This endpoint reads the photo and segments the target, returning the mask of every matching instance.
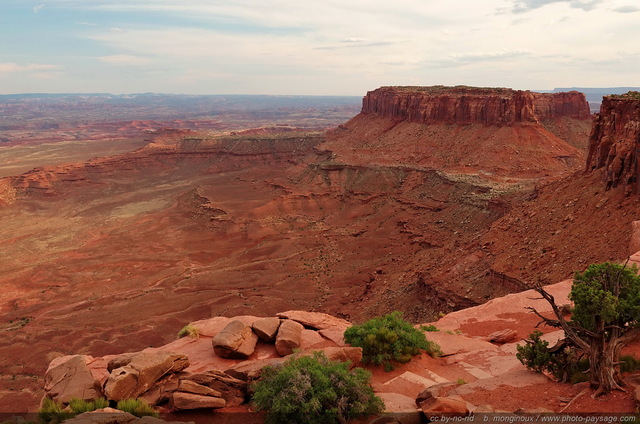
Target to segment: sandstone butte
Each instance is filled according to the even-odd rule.
[[[328,141],[322,146],[335,153],[340,160],[351,163],[388,165],[393,164],[427,167],[458,173],[480,175],[486,178],[551,179],[565,175],[581,167],[584,162],[584,148],[591,121],[588,104],[583,94],[578,92],[552,93],[538,93],[501,88],[449,87],[435,86],[431,87],[384,87],[368,92],[364,99],[361,113],[351,120],[328,134]]]
[[[15,216],[32,223],[40,238],[24,246],[31,234],[13,233],[1,247],[14,260],[4,273],[8,288],[0,297],[11,311],[11,333],[0,334],[3,365],[23,381],[42,372],[45,354],[81,352],[95,357],[164,344],[185,322],[204,316],[269,316],[288,307],[321,310],[358,321],[391,308],[405,310],[413,318],[439,310],[461,309],[521,289],[538,276],[553,283],[591,262],[623,259],[634,244],[638,205],[637,196],[626,195],[628,179],[618,186],[603,184],[604,166],[584,174],[584,162],[570,160],[563,154],[586,144],[579,139],[588,121],[571,115],[581,107],[560,107],[555,117],[531,107],[536,101],[513,102],[513,90],[478,89],[490,98],[493,91],[504,101],[489,103],[527,106],[513,116],[527,117],[524,122],[507,119],[501,124],[474,123],[464,124],[411,122],[407,119],[364,112],[324,137],[297,137],[260,143],[247,139],[210,140],[178,132],[159,135],[156,142],[133,154],[38,170],[0,181],[4,231],[21,231]],[[474,396],[457,391],[452,402],[460,405],[459,396],[479,409],[488,398],[502,399],[495,409],[515,410],[509,399],[532,406],[541,398],[555,410],[562,409],[568,387],[552,385],[545,378],[543,386],[525,389],[516,398],[510,385],[479,389]],[[388,380],[407,372],[436,381],[425,369],[449,381],[483,379],[505,358],[493,359],[479,368],[468,353],[472,372],[455,377],[426,357],[394,374],[377,377],[391,407],[401,411],[413,395],[406,394]],[[466,336],[492,339],[516,331],[524,338],[534,324],[531,316],[521,311],[484,319],[475,316],[454,327]],[[559,180],[535,189],[525,202],[516,198],[512,205],[498,199],[494,185],[475,185],[447,176],[455,172],[518,185],[522,181]],[[41,388],[35,390],[3,391],[7,402],[32,398]],[[440,88],[395,89],[396,95],[421,97]],[[53,228],[44,227],[44,211],[62,212]],[[610,404],[633,409],[633,399],[617,394]],[[155,186],[172,196],[158,202],[149,200]],[[132,202],[136,178],[144,181],[142,195]],[[570,404],[588,411],[586,395]],[[457,150],[470,162],[457,168]],[[492,114],[464,106],[479,118]],[[475,157],[489,157],[493,163],[473,162]],[[448,98],[457,99],[456,90],[479,91],[455,87]],[[180,402],[194,402],[193,396],[181,395]],[[36,274],[25,265],[38,261]],[[86,322],[91,332],[78,327],[76,322]],[[234,258],[220,264],[209,258]],[[491,144],[503,145],[506,156]],[[49,302],[41,305],[43,289]],[[437,160],[427,157],[428,146]],[[83,275],[93,275],[95,280],[85,281]],[[408,380],[424,381],[408,373]],[[184,183],[198,178],[195,187]],[[219,298],[209,299],[212,288]],[[207,355],[213,355],[209,339]],[[220,280],[225,286],[211,287]]]

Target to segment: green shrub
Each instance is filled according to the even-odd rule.
[[[49,398],[45,398],[42,407],[39,411],[38,414],[40,421],[47,423],[60,423],[81,413],[93,411],[97,409],[101,409],[109,406],[108,400],[101,398],[92,401],[87,401],[75,398],[71,399],[69,403],[69,407],[66,409],[62,403],[54,401]]]
[[[409,323],[402,319],[402,312],[396,311],[390,314],[374,318],[360,325],[355,325],[347,329],[344,334],[345,341],[353,346],[363,347],[363,363],[372,363],[376,365],[384,365],[386,371],[393,369],[392,361],[403,363],[409,362],[413,356],[420,354],[423,350],[433,356],[442,354],[439,347],[436,343],[427,340],[423,331],[417,330]]]
[[[435,325],[431,324],[427,325],[421,325],[420,328],[422,331],[429,332],[436,332],[440,331]]]
[[[177,338],[182,338],[188,336],[194,338],[198,338],[199,336],[199,329],[196,327],[192,325],[188,324],[183,327],[177,334]]]
[[[118,401],[116,408],[121,411],[128,412],[138,417],[149,416],[158,417],[159,415],[150,405],[143,401],[139,399],[126,399]]]
[[[80,414],[85,412],[89,412],[93,411],[97,409],[101,409],[110,406],[107,400],[103,398],[100,398],[93,401],[86,401],[79,399],[75,398],[70,401],[69,406],[74,414]]]
[[[640,361],[634,357],[630,355],[624,355],[620,357],[620,372],[631,372],[635,371],[640,370]]]
[[[38,412],[38,416],[40,420],[45,423],[50,423],[55,424],[60,423],[67,419],[72,418],[75,414],[71,412],[62,410],[64,409],[62,403],[53,400],[49,398],[44,398],[41,409]]]
[[[551,353],[548,348],[549,344],[547,341],[541,339],[542,332],[535,330],[528,338],[525,345],[518,345],[516,356],[518,360],[530,369],[540,373],[547,372],[563,383],[574,379],[575,382],[584,381],[580,376],[584,370],[588,369],[588,361],[585,368],[585,362],[577,357],[572,349],[568,348],[563,349],[559,352]]]
[[[350,371],[347,363],[330,361],[323,353],[317,352],[312,356],[304,356],[291,358],[281,365],[263,368],[260,379],[254,386],[255,391],[252,400],[257,409],[267,411],[266,424],[302,423],[317,424],[345,422],[350,418],[382,412],[384,406],[382,400],[375,396],[369,384],[371,374],[365,370],[358,368]]]

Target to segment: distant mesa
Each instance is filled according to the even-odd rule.
[[[361,113],[328,135],[324,148],[334,153],[338,161],[365,165],[410,166],[464,174],[482,175],[491,178],[533,178],[554,179],[579,169],[584,165],[586,144],[591,124],[591,115],[584,94],[575,91],[562,93],[541,93],[503,88],[493,88],[432,86],[428,87],[382,87],[367,93],[363,100]]]
[[[372,113],[391,118],[400,118],[410,122],[423,123],[467,124],[479,123],[485,125],[513,125],[517,123],[538,123],[543,120],[564,117],[579,119],[589,119],[590,115],[589,106],[583,94],[576,91],[557,93],[540,93],[502,88],[483,88],[463,86],[450,87],[440,86],[430,87],[383,87],[367,93],[363,101],[362,113],[368,114]]]

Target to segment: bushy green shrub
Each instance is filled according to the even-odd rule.
[[[379,413],[383,410],[383,401],[375,396],[369,384],[371,373],[358,367],[350,371],[347,363],[331,361],[322,353],[318,352],[312,356],[302,356],[291,358],[281,365],[263,368],[260,378],[254,387],[253,403],[257,409],[267,411],[266,424],[304,423],[317,424],[345,422],[354,417]]]
[[[360,325],[355,325],[347,329],[344,334],[345,341],[352,346],[363,347],[363,363],[372,363],[376,365],[384,365],[386,372],[393,369],[392,361],[403,363],[410,361],[412,357],[424,351],[433,356],[441,355],[440,347],[435,343],[427,340],[423,331],[418,330],[402,318],[402,312],[396,311],[390,314],[374,318]]]
[[[75,414],[69,411],[64,411],[64,407],[61,402],[57,402],[49,398],[45,398],[39,411],[38,412],[38,416],[39,420],[45,423],[49,423],[54,424],[60,423],[67,419],[72,418]]]
[[[635,371],[640,370],[640,361],[634,357],[630,355],[624,355],[620,357],[620,372],[631,372]]]
[[[79,399],[75,398],[70,401],[69,406],[74,414],[80,414],[85,412],[89,412],[104,408],[109,406],[108,400],[101,398],[91,401],[86,401]]]
[[[438,332],[440,331],[435,325],[431,324],[427,325],[422,325],[421,324],[420,329],[426,332]]]
[[[149,416],[158,417],[159,415],[150,405],[143,401],[139,399],[126,399],[118,401],[116,408],[121,411],[128,412],[138,417]]]
[[[43,402],[42,406],[38,413],[40,421],[47,423],[60,423],[79,414],[104,408],[109,406],[108,400],[101,398],[91,401],[86,401],[81,399],[73,398],[69,403],[69,407],[65,408],[61,402],[57,402],[47,397]]]
[[[588,363],[576,356],[572,349],[566,348],[554,353],[549,351],[549,343],[541,339],[542,333],[536,329],[525,342],[525,345],[518,345],[516,356],[518,360],[530,369],[540,373],[548,372],[559,381],[564,382],[571,381],[576,382],[585,381],[581,375],[588,369]]]
[[[194,338],[198,338],[199,336],[199,329],[193,325],[187,324],[178,332],[177,337],[178,338],[182,338],[188,336]]]

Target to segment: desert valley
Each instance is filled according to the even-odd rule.
[[[38,411],[43,396],[56,397],[48,370],[77,354],[101,391],[114,368],[106,364],[125,352],[177,352],[188,356],[192,373],[232,369],[234,378],[250,378],[249,365],[214,357],[210,341],[235,317],[249,325],[260,317],[288,318],[305,326],[302,348],[346,349],[342,333],[349,325],[399,310],[411,324],[433,324],[442,331],[428,333],[444,350],[440,359],[426,355],[387,374],[374,368],[373,389],[403,424],[426,419],[414,399],[423,391],[441,383],[435,396],[456,399],[472,412],[513,412],[519,409],[547,412],[636,412],[634,393],[615,392],[604,402],[585,394],[586,387],[557,382],[527,370],[515,359],[516,346],[533,331],[540,319],[526,310],[536,284],[549,285],[566,304],[572,276],[594,262],[622,262],[640,250],[640,206],[637,151],[640,140],[640,101],[637,92],[604,97],[598,113],[593,114],[583,92],[571,91],[543,93],[497,88],[431,86],[427,87],[379,87],[360,97],[190,96],[1,96],[0,104],[0,412],[9,415]],[[229,423],[242,412],[244,422],[262,422],[238,394],[219,411],[205,413]],[[257,362],[278,357],[269,343],[261,342],[248,359]],[[189,322],[199,329],[199,338],[175,340],[177,333]],[[495,341],[489,335],[510,330],[508,340]],[[554,329],[541,327],[552,342],[561,337]],[[136,394],[160,402],[162,395],[145,391]],[[202,415],[185,415],[185,421],[202,419]],[[628,352],[640,354],[640,346],[632,345]]]

